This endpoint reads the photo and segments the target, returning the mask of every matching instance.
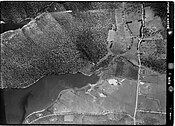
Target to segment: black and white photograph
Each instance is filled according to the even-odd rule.
[[[0,35],[1,45],[1,68],[0,73],[1,77],[0,90],[0,124],[8,125],[13,124],[19,125],[30,124],[46,124],[87,125],[165,125],[172,126],[174,121],[174,1],[1,1]]]

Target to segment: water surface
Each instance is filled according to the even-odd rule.
[[[5,104],[6,117],[7,123],[16,123],[14,124],[22,123],[23,120],[26,116],[35,111],[42,110],[49,106],[52,102],[56,100],[60,92],[66,89],[74,89],[75,87],[80,88],[84,87],[85,86],[89,83],[95,83],[99,80],[99,76],[98,76],[94,74],[90,76],[86,76],[79,72],[75,74],[54,75],[46,76],[41,79],[33,85],[27,88],[23,89],[6,89],[4,90]]]

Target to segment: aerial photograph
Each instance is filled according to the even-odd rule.
[[[0,124],[41,124],[55,124],[112,125],[166,125],[168,121],[167,118],[167,86],[166,82],[167,68],[167,8],[168,2],[163,2],[157,1],[153,2],[149,1],[145,2],[139,1],[78,1],[17,1],[1,1],[1,16],[0,20],[1,28],[1,72],[0,70],[1,78],[0,88],[1,94],[1,119]]]

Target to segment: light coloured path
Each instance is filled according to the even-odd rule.
[[[144,35],[143,34],[143,29],[145,25],[145,17],[144,6],[142,3],[142,19],[141,23],[143,24],[141,24],[142,30],[141,28],[142,32],[141,30],[141,36],[139,40],[138,39],[137,50],[138,64],[139,68],[138,69],[138,79],[137,84],[136,88],[137,86],[136,91],[136,101],[135,105],[134,118],[133,116],[134,120],[134,125],[136,125],[136,117],[138,106],[138,101],[139,89],[139,85],[141,81],[140,80],[141,66],[142,68],[141,64],[140,55],[140,45],[143,40]]]
[[[166,112],[153,111],[140,110],[136,110],[137,112],[141,112],[154,114],[166,114]]]

